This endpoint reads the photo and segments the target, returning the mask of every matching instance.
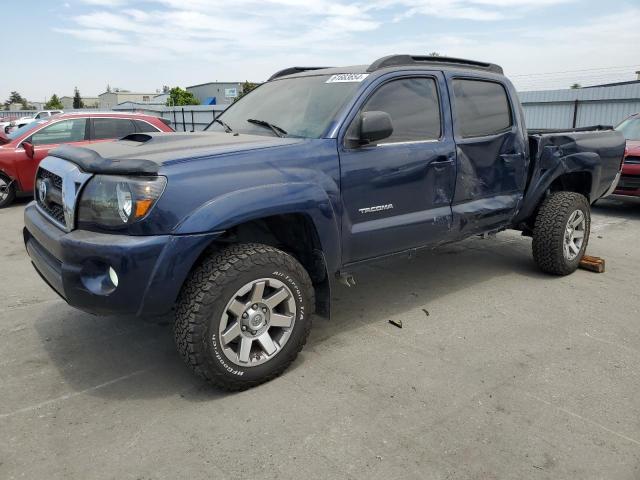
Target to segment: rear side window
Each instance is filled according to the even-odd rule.
[[[128,119],[100,118],[94,118],[93,121],[94,132],[93,137],[94,140],[107,139],[114,139],[121,138],[136,131],[133,122]]]
[[[501,133],[509,129],[512,124],[512,116],[506,92],[502,85],[494,82],[462,79],[454,79],[453,84],[455,103],[455,111],[459,133],[463,138],[485,136]]]
[[[152,132],[159,132],[158,128],[157,128],[146,122],[139,120],[134,120],[134,123],[136,127],[136,131],[141,133]]]
[[[364,107],[362,111],[382,111],[387,113],[391,116],[393,127],[393,135],[379,142],[379,144],[415,141],[434,140],[440,138],[441,132],[439,99],[435,80],[431,78],[410,78],[391,81],[383,85],[373,94]]]

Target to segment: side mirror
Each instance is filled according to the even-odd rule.
[[[372,144],[389,137],[392,135],[393,131],[392,119],[388,113],[381,111],[369,111],[361,113],[360,119],[360,126],[359,143],[362,145]]]
[[[24,149],[26,154],[29,158],[33,159],[35,154],[34,147],[34,145],[28,141],[24,141],[22,142],[22,146]]]

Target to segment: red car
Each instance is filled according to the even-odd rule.
[[[0,133],[0,208],[8,206],[18,194],[27,194],[33,192],[35,174],[40,161],[47,156],[48,152],[61,144],[82,145],[113,140],[137,132],[173,132],[167,121],[157,117],[139,114],[138,113],[75,113],[61,114],[46,120],[36,120],[9,134]]]
[[[640,113],[636,113],[626,119],[615,128],[622,132],[627,141],[624,161],[620,180],[614,192],[615,195],[635,196],[640,197]]]

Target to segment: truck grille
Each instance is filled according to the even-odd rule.
[[[627,156],[624,161],[625,164],[640,164],[640,156]]]
[[[83,186],[88,182],[92,175],[83,171],[73,163],[54,156],[47,156],[40,164],[36,176],[35,198],[39,211],[59,227],[68,232],[73,231],[75,224],[75,216],[77,200]]]
[[[38,177],[43,179],[46,178],[50,179],[53,185],[57,188],[61,190],[62,190],[62,185],[63,181],[61,177],[49,171],[44,169],[40,169],[38,173]]]
[[[36,186],[35,195],[36,201],[41,210],[48,215],[63,227],[67,227],[64,213],[62,197],[63,179],[58,175],[43,168],[39,168],[36,177]],[[46,187],[41,186],[43,183]]]

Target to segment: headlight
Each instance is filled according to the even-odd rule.
[[[133,177],[102,175],[96,175],[87,184],[82,194],[79,206],[78,223],[90,223],[106,227],[117,227],[131,224],[144,218],[149,212],[161,195],[166,185],[166,177]]]

